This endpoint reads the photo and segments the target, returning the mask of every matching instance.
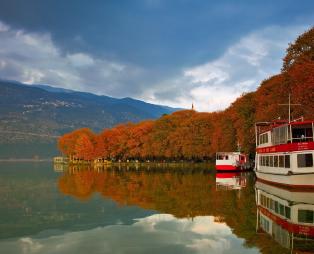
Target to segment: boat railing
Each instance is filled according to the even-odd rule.
[[[296,137],[292,138],[292,143],[298,143],[305,142],[309,142],[313,141],[313,136],[309,136],[309,137],[304,136],[302,137]]]

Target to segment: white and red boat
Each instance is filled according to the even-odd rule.
[[[278,121],[257,123],[255,128],[256,132],[256,147],[255,170],[257,178],[261,181],[288,187],[305,188],[314,188],[314,167],[313,163],[314,143],[314,139],[313,135],[314,129],[314,120],[309,121],[305,121],[301,118],[293,121]]]
[[[313,192],[298,190],[299,191],[280,188],[276,186],[257,181],[255,186],[256,190],[257,218],[257,233],[265,232],[274,238],[274,240],[284,247],[291,250],[291,253],[314,253],[314,197]]]
[[[217,153],[216,154],[216,170],[221,171],[242,171],[250,169],[250,163],[247,155],[240,152],[219,152]]]

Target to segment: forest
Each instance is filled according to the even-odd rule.
[[[59,138],[58,147],[63,155],[88,161],[100,158],[111,160],[156,160],[177,161],[181,160],[190,161],[202,161],[212,159],[216,151],[235,151],[239,142],[243,151],[251,155],[255,154],[255,144],[254,123],[261,121],[269,121],[280,118],[288,120],[288,108],[278,104],[287,103],[289,94],[291,94],[292,103],[299,103],[303,106],[292,107],[292,117],[296,118],[302,116],[306,119],[314,119],[314,27],[297,38],[295,42],[290,44],[283,59],[283,65],[280,73],[263,81],[255,92],[245,93],[223,111],[207,113],[190,110],[184,110],[164,115],[156,120],[148,120],[137,123],[127,123],[118,125],[110,129],[105,129],[98,134],[87,128],[78,129]]]

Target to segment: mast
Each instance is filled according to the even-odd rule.
[[[239,142],[239,139],[237,143],[238,152],[241,152],[241,146]]]
[[[289,124],[291,121],[291,95],[289,92],[289,103],[288,101],[289,105]]]
[[[289,122],[290,125],[291,121],[291,106],[299,106],[302,104],[291,104],[291,95],[289,92],[289,97],[288,104],[279,104],[277,105],[284,106],[288,106],[289,113],[288,111],[289,115],[288,113],[289,116],[289,120],[288,118]]]

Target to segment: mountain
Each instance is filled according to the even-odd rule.
[[[32,150],[33,144],[44,144],[47,152],[47,144],[55,143],[56,137],[78,128],[88,127],[97,132],[103,129],[112,127],[120,123],[131,122],[138,122],[147,119],[154,119],[166,114],[176,111],[177,109],[159,105],[152,104],[130,98],[119,99],[106,96],[100,96],[93,94],[52,87],[45,85],[27,85],[12,81],[5,81],[1,80],[0,85],[0,157],[10,157],[23,152],[23,147],[28,147],[28,150]],[[39,154],[31,152],[31,156]]]
[[[60,88],[47,85],[41,84],[34,84],[31,86],[35,87],[40,88],[49,92],[62,93],[71,93],[76,92],[76,91],[68,89]]]

